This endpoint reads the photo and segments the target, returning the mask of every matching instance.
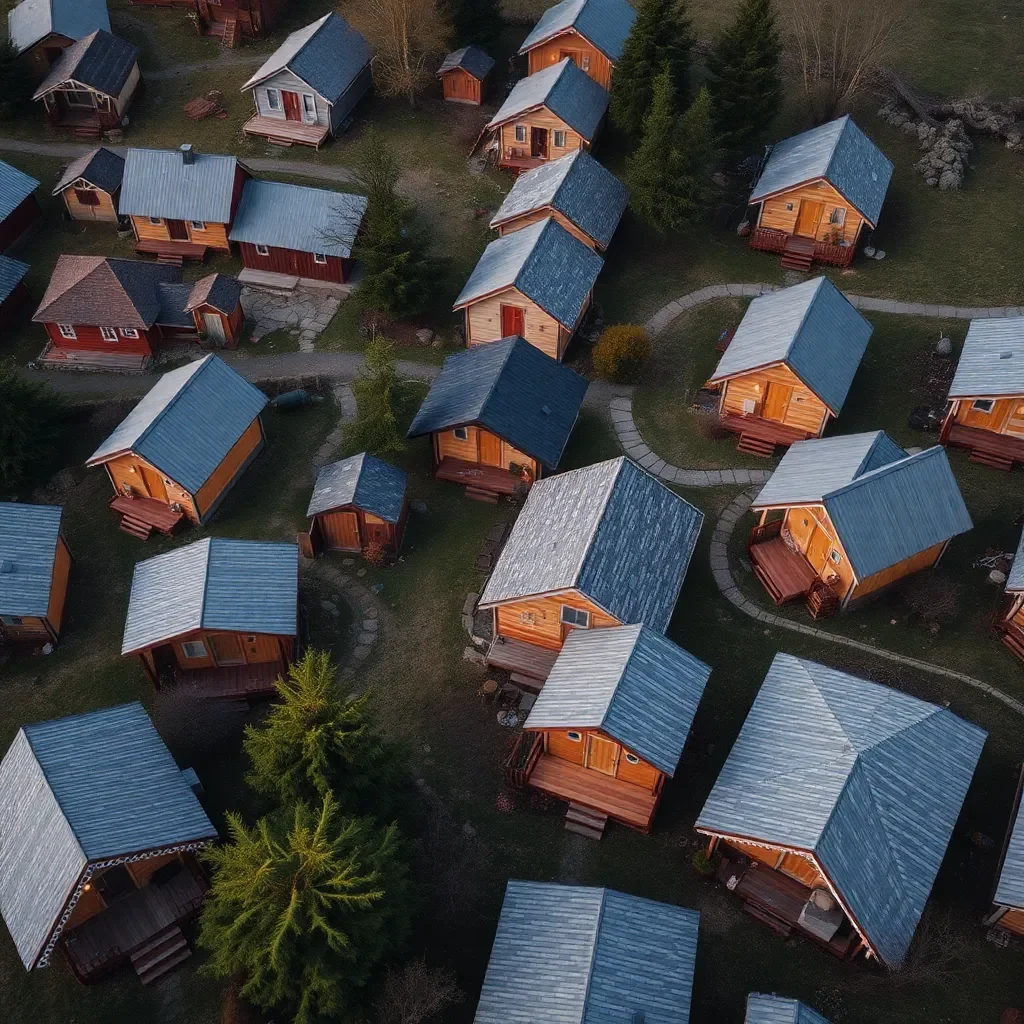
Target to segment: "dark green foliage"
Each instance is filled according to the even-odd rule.
[[[380,457],[394,456],[404,450],[404,442],[398,430],[398,416],[404,397],[405,387],[398,374],[394,358],[394,345],[381,336],[375,336],[369,343],[365,352],[366,364],[354,380],[352,386],[357,404],[357,416],[346,430],[346,446],[354,452],[365,451]]]
[[[460,48],[469,44],[475,44],[493,56],[498,45],[503,23],[500,0],[437,0],[442,14],[451,25],[453,48]]]
[[[708,69],[711,75],[708,85],[713,103],[716,128],[724,150],[737,158],[744,156],[767,137],[781,105],[782,87],[780,64],[782,45],[776,26],[776,17],[773,0],[742,0],[733,21],[717,40],[708,60]]]
[[[614,72],[611,99],[611,117],[618,128],[635,139],[640,137],[654,98],[653,87],[656,76],[666,67],[677,101],[683,105],[689,92],[690,52],[694,42],[692,27],[683,0],[641,0],[638,15]]]
[[[0,485],[6,489],[20,485],[29,470],[41,460],[49,459],[54,452],[56,419],[60,410],[60,399],[44,383],[23,378],[12,358],[0,360]]]
[[[6,120],[17,116],[30,103],[33,90],[30,78],[13,44],[6,38],[0,41],[0,119]]]
[[[264,1009],[286,1015],[297,1024],[352,1018],[345,1012],[379,963],[400,949],[409,932],[411,899],[396,825],[381,829],[370,819],[343,817],[330,793],[313,807],[303,803],[261,819],[249,830],[238,814],[227,814],[229,842],[209,850],[205,857],[212,870],[212,885],[202,916],[199,943],[212,954],[204,969],[216,977],[244,977],[239,994]]]

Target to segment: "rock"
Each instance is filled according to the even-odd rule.
[[[943,335],[939,339],[935,347],[935,354],[946,357],[952,355],[952,344],[951,339]]]
[[[366,659],[371,652],[371,648],[368,646],[362,645],[364,646],[357,646],[353,651],[353,657],[357,660],[361,661]]]
[[[364,616],[368,619],[376,619],[379,614],[378,609],[372,607],[368,607],[363,610]]]
[[[886,252],[883,250],[876,250],[874,257],[874,259],[879,260],[884,260],[886,257]]]
[[[438,336],[431,342],[431,347],[438,349],[442,348],[444,344],[443,339]]]
[[[43,645],[42,650],[43,655],[47,656],[51,655],[54,651],[54,646],[51,642],[47,642],[47,643]]]
[[[863,255],[869,258],[874,258],[876,250],[873,246],[865,246],[863,249]]]
[[[462,613],[471,615],[475,613],[479,596],[477,593],[469,593],[466,597],[462,609]]]
[[[527,693],[523,693],[520,699],[518,706],[519,711],[526,713],[530,711],[534,705],[537,698],[535,694]]]
[[[415,335],[420,345],[425,346],[430,345],[434,338],[434,332],[426,327],[415,332]]]
[[[376,583],[371,586],[370,590],[375,594],[380,594],[383,590],[383,583]]]
[[[484,666],[485,662],[485,658],[483,654],[472,647],[465,647],[463,653],[463,660],[477,665]]]
[[[519,722],[518,714],[512,710],[502,710],[497,713],[497,718],[498,724],[506,728],[514,728],[518,726]]]
[[[321,609],[334,617],[339,617],[340,612],[336,604],[333,601],[323,600],[320,603]]]
[[[912,455],[919,454],[923,449],[919,446],[912,446],[905,449],[907,455]]]
[[[358,644],[363,645],[371,645],[377,640],[377,634],[363,632],[358,635],[357,640]]]
[[[476,835],[476,830],[470,822],[465,822],[462,828],[463,833],[468,836],[472,837]]]
[[[939,176],[938,186],[940,190],[959,190],[962,184],[963,176],[952,170],[946,170]]]
[[[377,632],[380,623],[375,619],[365,619],[362,624],[362,627],[365,632]]]
[[[492,695],[496,693],[498,689],[498,684],[493,678],[489,678],[482,684],[480,692],[484,695]]]
[[[342,564],[344,566],[351,566],[355,564],[355,560],[353,558],[350,557],[343,559]]]
[[[426,513],[428,509],[426,503],[419,499],[413,499],[410,503],[410,508],[414,511],[421,514]]]
[[[366,575],[366,568],[360,568],[356,573],[356,577],[362,577]]]
[[[737,235],[740,237],[748,237],[750,234],[752,229],[751,222],[747,220],[743,220],[737,227]]]
[[[997,569],[992,569],[987,576],[987,582],[998,585],[1002,585],[1006,583],[1007,578],[1007,574]]]

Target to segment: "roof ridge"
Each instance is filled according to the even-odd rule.
[[[846,114],[837,119],[844,122],[839,130],[837,134],[822,177],[829,179],[831,171],[842,141],[852,121],[850,114]]]
[[[620,686],[628,671],[630,664],[633,659],[640,636],[644,627],[642,623],[636,624],[623,624],[617,627],[610,627],[621,629],[636,628],[636,633],[628,655],[617,680],[612,689],[606,706],[602,714],[601,728],[605,729],[614,703],[619,691]]]
[[[823,274],[807,283],[814,283],[815,287],[801,315],[800,320],[790,340],[783,358],[787,363],[800,336],[806,324],[812,308],[821,293],[824,283],[827,279]],[[769,293],[773,295],[779,293]],[[762,296],[766,298],[771,296]]]
[[[204,538],[206,545],[206,559],[204,567],[204,577],[202,595],[202,600],[199,617],[199,626],[202,630],[205,617],[206,602],[209,590],[209,580],[210,564],[212,560],[212,545],[215,538],[211,537]]]
[[[199,361],[200,364],[179,387],[173,396],[165,403],[163,407],[136,438],[132,443],[133,447],[140,445],[149,435],[154,428],[165,416],[180,398],[187,385],[192,383],[211,363],[214,358],[214,353],[209,353]],[[173,370],[167,373],[178,372]]]
[[[572,585],[575,590],[584,566],[588,559],[598,531],[606,516],[609,502],[627,460],[625,455],[616,456],[614,461],[618,461],[619,465],[608,483],[607,487],[603,493],[603,500],[600,514],[596,519],[583,548],[583,554],[575,571]],[[602,463],[591,464],[598,467]]]
[[[607,886],[601,886],[601,899],[598,913],[593,932],[593,939],[587,971],[586,987],[583,998],[580,1019],[581,1024],[585,1021],[587,1013],[596,960],[597,951],[609,890]]]
[[[487,405],[491,400],[497,387],[498,382],[507,365],[512,354],[516,347],[516,341],[521,337],[518,335],[511,335],[512,340],[510,343],[497,371],[494,375],[489,388],[481,403],[478,416],[482,419],[487,409]],[[472,349],[467,349],[467,351],[472,351]]]
[[[884,430],[880,429],[875,432],[875,436],[865,453],[857,467],[853,479],[858,479],[863,473],[863,468],[875,451],[883,436],[888,436]]]
[[[933,456],[939,453],[944,453],[945,449],[940,445],[935,445],[920,452],[909,454],[893,462],[869,471],[836,489],[822,496],[822,501],[839,496],[866,482],[873,482],[885,474],[905,468],[907,464],[913,460],[919,460],[923,461],[925,456]]]
[[[552,196],[551,206],[553,206],[558,199],[562,191],[566,186],[570,175],[575,168],[579,159],[584,155],[584,149],[577,149],[570,154],[558,159],[565,159],[569,168],[563,175]],[[552,165],[559,161],[552,161],[548,166]]]

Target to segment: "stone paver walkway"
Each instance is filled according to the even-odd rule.
[[[241,300],[246,319],[254,324],[251,339],[253,343],[266,335],[280,329],[287,329],[298,334],[299,351],[305,353],[314,352],[316,339],[325,329],[340,307],[342,299],[338,296],[303,290],[283,294],[246,286],[242,289]]]

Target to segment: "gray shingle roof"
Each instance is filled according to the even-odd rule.
[[[316,21],[290,34],[285,41],[244,85],[242,91],[249,89],[286,68],[302,80],[328,103],[336,103],[356,79],[373,57],[372,49],[364,37],[335,12],[331,12]]]
[[[365,452],[322,467],[318,473],[306,516],[312,516],[346,506],[353,505],[391,523],[399,523],[404,507],[407,484],[407,473]]]
[[[192,152],[192,163],[185,163],[181,150],[130,149],[126,153],[119,212],[123,215],[146,216],[227,224],[231,221],[231,204],[236,168],[241,165],[235,156]]]
[[[111,30],[106,0],[25,0],[8,12],[9,37],[20,54],[52,33],[77,41],[95,30]]]
[[[570,632],[526,722],[527,730],[598,728],[670,777],[674,774],[711,669],[664,636],[639,624]]]
[[[232,313],[239,304],[242,288],[241,283],[235,278],[217,273],[202,277],[192,285],[184,309],[190,312],[197,307],[206,305],[226,314]]]
[[[287,636],[297,635],[298,549],[296,544],[207,538],[139,563],[135,566],[121,653],[132,653],[199,629]]]
[[[266,405],[266,396],[213,354],[165,374],[88,460],[87,465],[97,465],[120,453],[133,451],[194,495],[218,467],[233,446]]]
[[[481,607],[574,588],[625,624],[641,623],[663,634],[669,624],[703,521],[703,514],[630,460],[622,457],[535,482],[481,596]]]
[[[0,615],[43,618],[47,616],[56,550],[61,528],[62,508],[58,506],[2,502],[0,506]]]
[[[696,823],[697,830],[745,837],[812,852],[882,962],[897,968],[904,959],[949,842],[984,744],[986,733],[943,708],[819,664],[779,653],[775,658],[733,748]]]
[[[1001,864],[994,901],[997,905],[1024,909],[1024,801],[1015,808],[1015,815],[1005,853]]]
[[[0,764],[0,910],[25,968],[32,969],[43,951],[66,902],[78,884],[88,863],[148,850],[216,839],[216,831],[139,702],[22,727]]]
[[[89,87],[106,96],[118,97],[137,62],[138,48],[104,30],[97,30],[65,49],[34,94],[32,99],[37,100],[72,81]]]
[[[744,1024],[831,1024],[828,1020],[799,1001],[768,994],[751,993],[748,997]]]
[[[646,1024],[688,1024],[700,917],[696,911],[603,889],[511,880],[508,885],[474,1022],[480,1024],[626,1024],[641,1012]]]
[[[1024,317],[977,319],[971,321],[949,393],[951,399],[967,397],[1024,395]]]
[[[71,162],[52,191],[53,196],[61,193],[78,179],[82,179],[108,193],[114,193],[121,185],[124,169],[124,158],[106,147],[99,147]]]
[[[615,63],[621,56],[624,44],[629,35],[637,14],[628,0],[564,0],[546,10],[521,46],[519,52],[524,53],[570,28],[574,29]]]
[[[603,259],[549,217],[489,243],[453,306],[457,310],[479,299],[509,287],[515,287],[568,329],[573,329],[603,266]]]
[[[588,142],[592,140],[608,108],[609,94],[597,83],[577,67],[571,59],[566,58],[558,63],[520,80],[486,127],[493,128],[541,106],[545,107]]]
[[[409,438],[471,424],[480,425],[551,469],[557,467],[574,426],[589,384],[586,379],[517,336],[449,355],[409,428]]]
[[[345,258],[350,257],[355,238],[367,208],[367,197],[323,189],[284,183],[250,179],[245,185],[230,234],[230,241],[264,245]]]
[[[195,330],[195,322],[192,316],[186,309],[193,286],[187,282],[176,281],[157,284],[157,293],[160,299],[160,308],[155,322],[161,325]]]
[[[457,69],[462,69],[480,81],[486,78],[495,65],[495,60],[479,47],[475,45],[469,45],[456,50],[448,54],[444,59],[438,70],[438,75]]]
[[[874,328],[827,278],[820,277],[754,299],[749,306],[711,379],[716,381],[781,362],[788,366],[812,392],[816,394],[836,416],[841,410]]]
[[[1022,531],[1014,559],[1008,574],[1007,582],[1004,589],[1008,592],[1017,592],[1024,591],[1024,531]]]
[[[9,164],[0,159],[0,222],[6,219],[24,200],[30,196],[39,185],[38,181]]]
[[[874,226],[877,222],[892,174],[893,165],[877,147],[856,125],[848,115],[775,144],[749,201],[754,203],[808,181],[823,178],[835,188]]]
[[[22,282],[30,269],[29,265],[0,253],[0,303],[4,302]]]
[[[549,207],[559,212],[603,248],[608,246],[628,204],[629,192],[625,185],[584,150],[577,150],[556,160],[544,163],[519,176],[489,225],[493,228],[517,218]]]

